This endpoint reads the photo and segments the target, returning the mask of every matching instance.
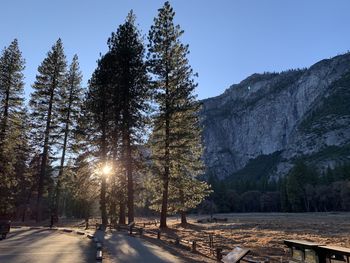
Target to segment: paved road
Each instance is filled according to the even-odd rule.
[[[114,263],[176,263],[183,263],[184,261],[166,251],[160,247],[150,243],[142,239],[128,236],[127,234],[123,233],[114,232],[113,234],[107,234],[104,238],[104,245],[107,249],[111,255],[112,259],[110,260]],[[97,235],[102,239],[103,237],[101,232]]]
[[[6,240],[0,240],[0,262],[9,263],[84,263],[95,262],[95,250],[93,242],[85,237],[74,234],[70,234],[52,230],[41,229],[31,230],[22,228],[20,229],[12,229]]]

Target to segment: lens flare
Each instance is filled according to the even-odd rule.
[[[110,173],[112,169],[112,167],[111,166],[106,164],[106,165],[103,166],[102,171],[103,174],[106,175],[110,174]]]

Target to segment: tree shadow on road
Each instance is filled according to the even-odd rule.
[[[210,259],[200,253],[194,253],[190,252],[190,248],[182,245],[175,246],[174,244],[169,244],[165,241],[152,238],[151,237],[143,236],[142,238],[153,244],[159,246],[168,252],[179,257],[184,260],[184,262],[196,263],[209,262],[217,262],[215,261]]]
[[[188,256],[189,250],[188,253],[181,253],[178,249],[173,248],[161,241],[150,238],[140,238],[128,235],[127,233],[113,231],[111,234],[106,234],[101,231],[96,231],[95,235],[104,245],[113,259],[113,262],[124,263],[130,263],[135,262],[142,263],[146,263],[150,262],[155,263],[163,263],[190,262],[195,263],[204,262],[201,260],[197,260]]]
[[[82,263],[86,263],[95,262],[95,248],[92,241],[83,236],[79,236],[74,233],[64,233],[60,231],[56,231],[47,229],[20,229],[12,232],[8,239],[6,239],[0,242],[0,262],[13,263],[34,263],[38,262],[53,263],[65,263],[69,262]]]

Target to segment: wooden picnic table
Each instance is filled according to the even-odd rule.
[[[343,262],[350,263],[350,248],[346,248],[337,246],[320,246],[319,248],[319,252],[324,260],[326,260],[322,263],[338,263]]]
[[[300,240],[285,240],[284,242],[291,250],[291,258],[290,262],[303,263],[350,263],[350,248],[346,248],[337,246],[327,246],[323,244],[319,243],[312,242]]]

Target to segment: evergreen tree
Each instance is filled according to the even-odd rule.
[[[113,68],[112,63],[113,60],[110,52],[101,57],[95,70],[89,82],[89,87],[86,100],[86,106],[91,115],[94,127],[89,131],[95,135],[91,137],[92,147],[96,148],[95,154],[96,158],[100,163],[102,165],[108,163],[109,132],[110,132],[109,128],[112,120],[111,119],[111,82],[110,78],[114,75],[110,72]],[[101,180],[100,203],[102,222],[105,227],[108,223],[107,212],[107,205],[106,200],[107,184],[106,177],[99,174],[102,176]]]
[[[172,134],[174,137],[174,146],[171,150],[173,158],[171,165],[171,179],[170,181],[175,189],[175,195],[177,200],[176,211],[181,214],[181,222],[183,225],[187,224],[186,215],[187,210],[194,208],[199,204],[210,194],[209,185],[205,182],[199,181],[196,177],[204,172],[204,166],[201,158],[202,156],[201,129],[199,117],[199,112],[200,106],[192,94],[194,86],[189,80],[185,79],[179,83],[180,89],[187,87],[188,90],[184,92],[175,105],[177,110],[172,115]],[[191,76],[189,71],[188,78]]]
[[[148,56],[149,70],[153,78],[152,83],[156,93],[155,98],[158,105],[158,111],[154,118],[152,135],[150,140],[154,162],[157,172],[160,176],[162,181],[162,198],[160,228],[167,227],[166,220],[168,211],[169,189],[174,187],[185,193],[188,189],[182,189],[186,182],[194,182],[183,178],[192,178],[201,171],[202,165],[200,158],[201,153],[200,134],[200,130],[198,118],[199,104],[196,102],[194,92],[196,85],[193,79],[195,75],[188,63],[187,55],[189,54],[188,45],[184,45],[179,41],[183,33],[179,25],[174,25],[174,20],[175,13],[169,3],[165,2],[164,6],[159,9],[158,16],[154,19],[154,23],[149,33],[149,52]]]
[[[24,60],[18,46],[18,42],[16,38],[10,45],[9,47],[4,49],[0,58],[0,108],[1,112],[0,133],[0,145],[1,147],[6,138],[6,135],[9,131],[9,126],[12,126],[18,124],[20,119],[19,115],[23,113],[24,89],[23,75],[24,65]]]
[[[209,195],[211,191],[209,186],[206,182],[197,180],[196,178],[188,174],[189,175],[185,175],[177,176],[170,181],[168,193],[168,214],[179,214],[181,217],[181,223],[184,227],[187,223],[186,212],[191,209],[196,207]],[[152,178],[151,182],[147,189],[148,192],[151,192],[151,204],[150,208],[157,211],[161,211],[162,205],[162,198],[158,195],[162,190],[162,180],[159,178]]]
[[[286,186],[286,180],[287,179],[283,178],[279,180],[279,189],[280,195],[281,211],[284,212],[290,212],[290,203],[288,199],[287,191]]]
[[[69,163],[68,167],[66,167],[64,175],[66,176],[64,182],[65,190],[62,194],[62,205],[65,205],[64,209],[67,214],[79,218],[84,218],[87,224],[92,212],[93,208],[98,198],[99,192],[99,180],[97,176],[93,173],[93,166],[89,161],[89,154],[83,153],[77,156],[73,163]]]
[[[109,51],[113,59],[113,76],[107,79],[112,81],[111,85],[113,90],[112,95],[112,105],[114,125],[114,153],[118,152],[118,138],[121,137],[121,143],[120,147],[122,163],[127,177],[127,193],[128,223],[134,222],[134,181],[133,176],[136,167],[134,158],[135,154],[136,145],[140,144],[145,134],[145,128],[147,120],[146,114],[148,113],[150,108],[149,103],[151,93],[149,88],[146,67],[144,60],[144,47],[137,29],[135,25],[135,16],[131,10],[126,20],[111,37],[108,41]],[[118,158],[116,153],[113,158]]]
[[[61,182],[63,190],[61,196],[60,207],[64,214],[69,215],[84,217],[87,223],[99,195],[100,185],[99,171],[91,161],[95,158],[95,144],[90,142],[94,142],[96,129],[94,129],[94,124],[91,114],[88,110],[86,101],[82,100],[77,113],[77,117],[74,129],[71,130],[74,140],[70,147],[70,152],[75,156],[74,160],[70,160],[65,167]]]
[[[18,127],[19,131],[16,137],[17,142],[14,151],[16,153],[15,164],[15,170],[16,186],[13,192],[15,195],[15,204],[18,216],[22,216],[21,217],[24,222],[25,217],[25,213],[27,209],[27,205],[31,196],[36,180],[35,174],[30,169],[29,165],[29,161],[33,156],[33,149],[30,143],[30,132],[28,127],[30,127],[28,114],[23,114],[23,118],[20,126]]]
[[[81,85],[82,75],[79,68],[78,56],[74,55],[73,59],[66,76],[66,81],[65,86],[61,89],[60,108],[60,116],[59,120],[62,137],[62,150],[60,160],[59,172],[57,181],[55,201],[55,213],[58,213],[58,208],[60,199],[61,183],[64,172],[64,170],[66,155],[67,150],[71,150],[70,153],[73,154],[72,148],[75,144],[74,131],[77,129],[80,106],[82,102],[83,92]]]
[[[308,197],[308,189],[307,191],[308,186],[313,186],[317,183],[318,176],[315,172],[315,169],[310,169],[303,161],[298,161],[289,173],[287,179],[286,187],[288,199],[294,212],[306,211],[309,212],[310,210],[310,201]]]
[[[23,80],[24,60],[18,46],[18,42],[16,38],[8,47],[3,50],[0,59],[0,213],[7,214],[14,208],[15,196],[14,197],[15,188],[18,182],[16,176],[19,171],[19,165],[21,161],[25,142],[17,139],[24,133],[23,125],[25,125],[25,112],[23,103],[24,99],[24,84]]]
[[[35,140],[37,147],[40,147],[41,155],[41,163],[38,183],[37,196],[37,220],[40,221],[42,216],[42,201],[45,188],[45,181],[50,179],[49,172],[50,157],[53,157],[54,146],[57,145],[57,141],[59,134],[58,123],[59,111],[60,91],[65,87],[66,60],[61,39],[59,39],[48,53],[46,57],[38,68],[38,73],[36,77],[36,80],[32,87],[34,91],[31,95],[30,101],[32,122],[33,139]]]

